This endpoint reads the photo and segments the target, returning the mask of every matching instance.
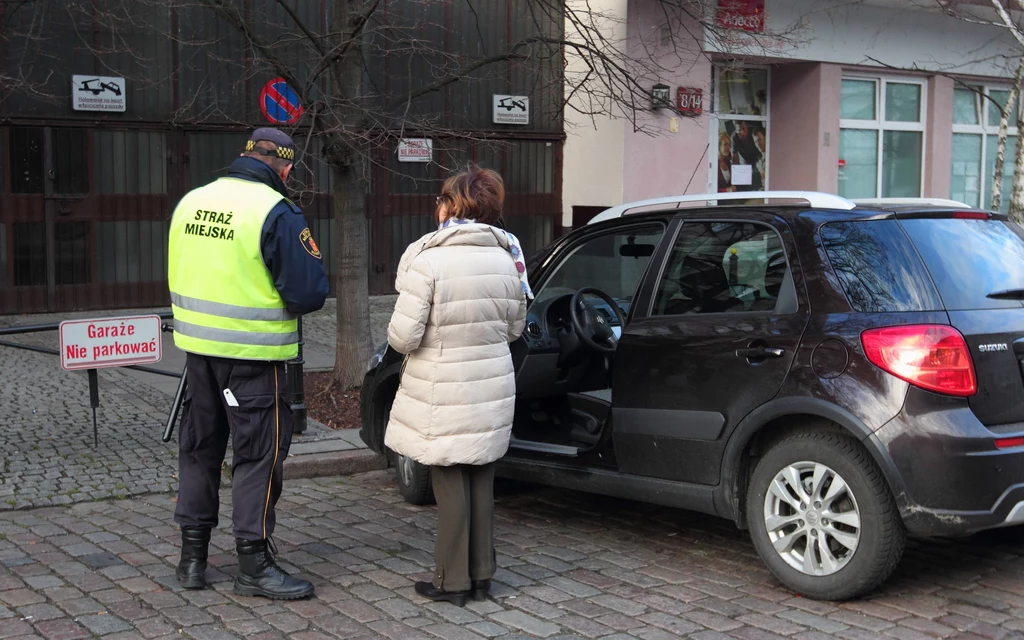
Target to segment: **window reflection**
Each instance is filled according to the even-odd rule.
[[[1015,300],[995,300],[987,297],[989,293],[1011,289],[1024,288],[1024,241],[1020,227],[1013,223],[991,220],[946,219],[942,220],[906,220],[902,222],[930,271],[947,310],[963,310],[1009,308],[1019,308],[1022,303]]]
[[[820,235],[823,247],[853,309],[859,312],[898,312],[936,310],[941,308],[941,304],[932,286],[927,272],[895,220],[831,223],[821,226]]]

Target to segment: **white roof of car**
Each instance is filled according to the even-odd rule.
[[[873,206],[920,205],[931,206],[956,207],[970,209],[974,208],[967,204],[949,199],[933,198],[872,198],[870,199],[854,199],[853,202],[858,205]]]
[[[911,205],[973,208],[964,203],[946,199],[934,198],[890,198],[848,199],[832,194],[809,191],[760,191],[752,192],[711,193],[670,196],[626,203],[607,209],[590,220],[588,224],[592,224],[621,217],[634,210],[652,207],[677,208],[682,204],[693,202],[721,202],[755,200],[795,200],[805,202],[812,208],[842,210],[851,210],[859,206],[890,206]]]
[[[658,206],[664,206],[668,208],[677,207],[681,204],[692,202],[720,202],[753,200],[796,200],[804,202],[814,208],[848,210],[854,209],[857,205],[853,201],[831,194],[808,191],[760,191],[758,192],[740,192],[693,194],[664,197],[627,203],[608,209],[591,219],[589,224],[618,218],[634,209]]]

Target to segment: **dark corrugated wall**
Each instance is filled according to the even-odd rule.
[[[0,99],[0,233],[0,314],[155,306],[168,304],[165,276],[167,227],[172,208],[184,192],[219,176],[240,150],[249,128],[266,124],[257,106],[261,86],[275,75],[229,24],[183,0],[174,3],[110,0],[42,0],[13,11],[9,3],[0,4],[0,69],[17,68],[25,80]],[[558,47],[531,45],[528,59],[489,65],[406,104],[397,99],[529,36],[561,34],[561,21],[530,0],[384,0],[367,44],[366,99],[378,115],[367,200],[371,293],[390,293],[397,261],[407,244],[432,228],[433,201],[444,177],[472,162],[501,171],[508,187],[507,224],[529,251],[550,241],[561,225],[562,57]],[[295,141],[307,151],[291,185],[322,248],[328,269],[333,271],[332,180],[316,139],[307,144],[300,130]],[[254,26],[254,33],[290,63],[300,81],[307,81],[318,60],[283,7],[274,0],[234,0]],[[72,111],[69,90],[73,73],[125,76],[127,111],[116,115]],[[491,96],[497,92],[531,96],[531,124],[520,127],[493,125]],[[398,126],[407,137],[426,136],[435,140],[433,164],[398,163]],[[329,26],[331,1],[294,0],[290,6],[310,30],[321,32]],[[310,94],[316,99],[331,89],[326,74]]]

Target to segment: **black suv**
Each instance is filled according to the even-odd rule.
[[[720,206],[680,209],[692,196],[623,205],[545,248],[529,264],[535,295],[524,336],[511,346],[517,373],[518,404],[510,449],[498,467],[502,477],[694,510],[731,519],[748,530],[763,560],[782,584],[808,597],[839,601],[868,592],[887,579],[902,557],[906,536],[959,536],[1024,521],[1024,230],[1001,215],[973,209],[922,205],[859,205],[826,193],[705,194]],[[384,346],[371,361],[362,391],[362,438],[371,449],[392,456],[403,497],[417,504],[432,498],[426,468],[385,451],[384,436],[402,357]],[[797,199],[810,205],[764,204],[771,198]]]

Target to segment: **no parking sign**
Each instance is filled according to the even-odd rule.
[[[289,86],[284,78],[278,77],[268,82],[263,88],[260,95],[260,110],[269,122],[276,125],[283,124],[295,124],[305,112],[297,93]]]

